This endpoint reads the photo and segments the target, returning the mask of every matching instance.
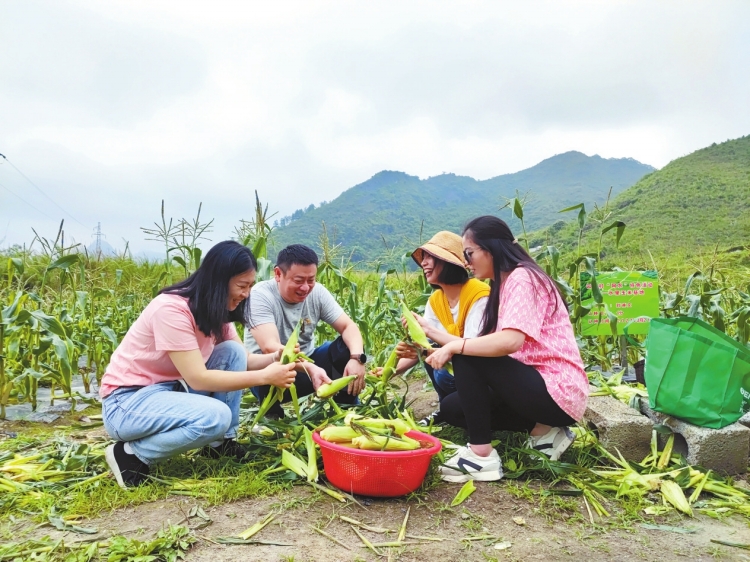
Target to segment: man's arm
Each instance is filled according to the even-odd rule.
[[[284,345],[280,342],[280,338],[277,326],[273,323],[264,323],[250,328],[251,333],[256,342],[263,353],[274,353],[279,349],[283,349]]]
[[[251,329],[251,333],[263,353],[274,353],[282,351],[285,345],[280,342],[279,332],[275,324],[268,323],[255,326]],[[313,364],[305,362],[297,362],[295,368],[297,372],[305,372],[310,377],[315,391],[320,385],[332,382],[323,369]]]
[[[358,327],[346,313],[342,313],[336,321],[330,325],[341,335],[344,342],[352,355],[358,355],[364,352],[363,340]],[[342,376],[356,375],[357,379],[353,380],[348,387],[349,394],[358,395],[364,389],[365,383],[365,366],[355,359],[350,359]]]

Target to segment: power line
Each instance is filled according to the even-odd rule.
[[[9,164],[25,179],[43,195],[56,206],[80,225],[84,227],[84,228],[88,228],[79,221],[70,213],[62,207],[55,201],[49,196],[37,185],[14,165],[4,154],[0,154],[5,160]]]
[[[19,199],[34,209],[48,218],[55,220],[57,220],[52,217],[51,217],[21,197],[4,185],[0,183],[0,186]]]

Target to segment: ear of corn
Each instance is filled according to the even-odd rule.
[[[296,359],[296,355],[294,350],[298,342],[300,328],[302,321],[302,317],[300,319],[295,327],[286,344],[281,355],[280,362],[283,364],[288,364],[294,362]]]
[[[348,426],[338,426],[330,425],[318,433],[324,440],[335,443],[342,443],[351,442],[354,438],[358,437],[360,433]]]
[[[675,482],[671,480],[662,480],[660,486],[660,490],[664,499],[680,511],[692,517],[693,513],[692,509],[681,487]]]
[[[375,435],[363,436],[352,439],[352,443],[356,445],[360,449],[366,450],[391,451],[401,450],[402,451],[414,450],[419,448],[419,443],[413,440],[410,442],[394,437]]]
[[[376,429],[391,429],[400,437],[412,429],[406,422],[400,419],[367,418],[360,418],[358,419],[351,419],[346,423],[350,425],[353,423],[367,428]]]
[[[390,379],[396,372],[396,368],[398,361],[398,357],[394,347],[394,349],[389,356],[384,366],[381,375],[381,379],[383,385],[387,384]]]
[[[409,337],[412,341],[414,343],[425,349],[428,349],[432,347],[424,331],[417,321],[412,313],[402,301],[401,304],[402,312],[403,316],[406,320]]]
[[[356,375],[349,375],[351,376],[342,377],[331,382],[320,386],[316,392],[317,398],[327,398],[332,396],[349,385],[350,382],[356,379]]]

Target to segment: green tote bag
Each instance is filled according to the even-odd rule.
[[[690,317],[656,318],[651,320],[649,333],[646,343],[646,358],[644,376],[652,409],[684,420],[698,426],[718,429],[736,422],[743,414],[743,397],[741,391],[743,379],[750,374],[750,350],[714,327],[698,319]]]

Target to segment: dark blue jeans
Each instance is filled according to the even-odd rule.
[[[333,380],[341,377],[352,354],[340,336],[333,341],[324,343],[315,349],[310,355],[315,365],[325,370],[329,378]],[[298,397],[306,396],[314,392],[313,385],[305,371],[296,374],[295,384]],[[345,388],[336,394],[334,398],[337,403],[344,404],[355,404],[359,402],[357,396],[349,394]],[[267,385],[250,388],[254,395],[262,402],[271,387]],[[283,413],[280,403],[276,403],[269,409],[269,414],[281,417]],[[282,403],[292,399],[288,389],[283,396]]]
[[[439,402],[442,402],[445,397],[455,392],[456,391],[455,378],[445,369],[440,369],[436,370],[428,364],[424,363],[425,369],[429,377],[438,396]]]

